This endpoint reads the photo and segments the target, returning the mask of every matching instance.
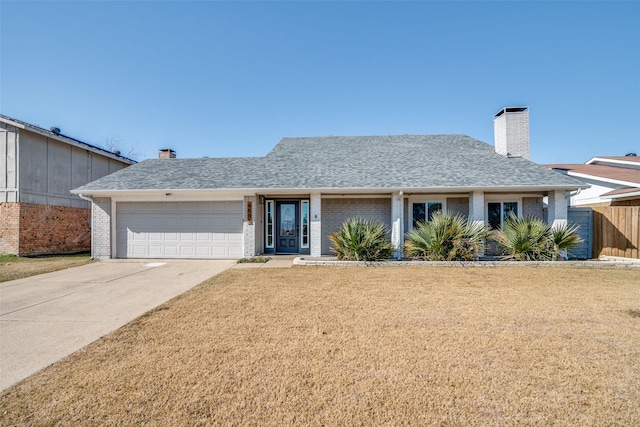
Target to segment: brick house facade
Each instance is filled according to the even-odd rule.
[[[73,190],[77,194],[93,199],[93,257],[98,258],[237,258],[264,254],[293,253],[315,257],[331,254],[330,236],[347,218],[360,217],[379,221],[389,229],[389,239],[396,249],[395,256],[401,257],[405,235],[417,221],[428,220],[431,213],[439,210],[467,217],[475,223],[499,228],[508,213],[543,218],[543,198],[548,197],[547,221],[554,226],[567,223],[567,193],[587,187],[582,183],[529,161],[528,107],[508,107],[494,116],[498,144],[494,147],[465,135],[399,135],[284,138],[265,157],[180,159],[169,149],[160,150],[159,159],[150,159]]]
[[[69,192],[74,188],[126,167],[134,161],[64,135],[56,127],[49,131],[5,116],[0,116],[0,253],[6,254],[27,255],[82,252],[91,248],[91,210],[89,202]]]

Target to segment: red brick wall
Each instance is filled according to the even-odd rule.
[[[22,203],[1,203],[0,208],[1,217],[0,226],[0,253],[11,253],[21,255],[28,255],[54,253],[66,253],[90,250],[91,236],[89,225],[90,209]]]
[[[17,254],[19,249],[19,235],[18,231],[19,227],[20,203],[0,203],[0,254]]]

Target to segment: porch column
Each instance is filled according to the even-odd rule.
[[[321,257],[322,253],[322,240],[321,217],[321,193],[311,193],[310,198],[310,257]]]
[[[568,211],[566,197],[566,192],[563,190],[557,190],[553,191],[550,191],[548,195],[548,223],[554,228],[556,228],[567,224],[568,220]]]
[[[398,194],[392,194],[391,207],[391,223],[392,227],[391,232],[391,242],[395,248],[395,256],[397,259],[401,259],[403,255],[404,235],[403,225],[404,195],[401,190]]]
[[[486,223],[485,212],[484,191],[474,191],[469,194],[469,220],[473,222],[475,226],[476,225],[485,225]],[[484,248],[482,248],[478,256],[484,256]]]

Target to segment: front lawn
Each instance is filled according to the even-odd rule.
[[[0,396],[0,425],[129,425],[180,426],[211,425],[333,425],[493,425],[522,426],[640,425],[640,269],[541,267],[466,268],[417,266],[411,267],[296,267],[289,269],[232,269],[210,280],[8,390]]]
[[[19,256],[0,254],[0,282],[19,279],[31,276],[60,270],[68,268],[75,267],[89,263],[91,261],[89,253],[80,253],[82,254],[30,257]]]

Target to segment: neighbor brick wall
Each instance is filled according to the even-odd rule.
[[[19,255],[55,253],[66,253],[86,251],[90,249],[90,232],[89,223],[90,213],[89,209],[24,203],[20,203],[20,246]]]
[[[358,217],[380,221],[390,230],[391,228],[391,198],[360,198],[358,199],[322,199],[321,211],[322,225],[322,254],[325,255],[331,254],[331,245],[328,235],[335,232],[344,221],[350,218]]]
[[[19,250],[19,227],[20,205],[19,203],[0,203],[0,254],[18,254]]]
[[[66,253],[85,251],[90,249],[90,232],[89,223],[90,211],[85,208],[78,208],[27,203],[0,203],[0,253],[8,253],[20,255],[28,255]]]

